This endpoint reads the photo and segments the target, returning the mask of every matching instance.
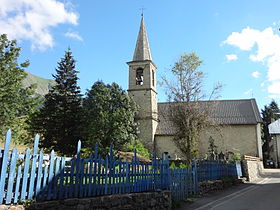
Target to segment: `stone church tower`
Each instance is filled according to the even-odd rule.
[[[158,123],[157,99],[156,84],[156,65],[153,63],[149,46],[146,29],[144,22],[143,14],[142,17],[139,32],[134,53],[133,60],[127,63],[129,66],[129,86],[128,93],[134,100],[139,107],[139,112],[137,118],[139,125],[139,137],[140,139],[150,151],[154,151],[154,138]]]

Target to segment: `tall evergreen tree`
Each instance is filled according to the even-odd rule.
[[[25,123],[27,117],[34,109],[37,103],[37,98],[31,96],[35,93],[34,89],[34,85],[23,89],[22,82],[26,77],[27,75],[24,69],[29,66],[29,61],[19,64],[18,59],[21,49],[17,45],[16,40],[9,41],[6,34],[2,34],[4,35],[0,35],[0,140],[3,140],[4,135],[8,128],[13,128],[17,127],[16,136],[21,137],[20,133],[25,132],[20,126]],[[20,141],[18,138],[16,141]]]
[[[104,155],[108,153],[110,145],[113,145],[115,151],[126,149],[126,144],[130,143],[136,140],[137,137],[136,132],[137,127],[134,119],[136,112],[136,103],[128,96],[126,92],[119,87],[116,83],[112,83],[112,85],[105,85],[103,82],[99,81],[94,83],[91,89],[87,92],[86,97],[83,102],[84,124],[84,131],[83,135],[86,145],[86,152],[92,152],[94,148],[95,143],[99,144],[100,151]]]
[[[80,138],[81,108],[81,97],[80,88],[77,83],[78,78],[77,75],[78,72],[75,67],[75,61],[69,48],[65,53],[65,55],[58,64],[56,71],[56,75],[53,75],[56,83],[52,88],[49,93],[45,95],[45,100],[42,108],[33,116],[32,125],[34,131],[39,132],[42,136],[41,146],[45,148],[52,149],[64,155],[71,155],[75,154],[76,147],[77,143]]]
[[[261,110],[262,120],[263,118],[262,131],[262,137],[263,145],[262,147],[264,160],[269,159],[270,157],[270,148],[269,144],[271,140],[271,137],[269,133],[268,126],[270,124],[275,120],[279,119],[279,114],[280,108],[279,110],[278,105],[273,99],[272,101],[268,106],[266,105],[265,104],[264,109]]]

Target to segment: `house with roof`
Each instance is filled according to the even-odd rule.
[[[159,103],[157,100],[156,77],[156,72],[157,68],[152,58],[143,17],[142,17],[135,49],[132,61],[128,62],[129,70],[129,85],[128,93],[134,100],[139,107],[139,112],[137,118],[139,125],[139,138],[150,151],[157,151],[158,153],[167,152],[172,157],[179,157],[184,158],[184,155],[174,142],[175,129],[168,117],[168,107],[172,106],[172,103]],[[200,157],[207,153],[209,145],[208,141],[210,136],[214,139],[217,146],[218,152],[230,152],[262,157],[261,130],[261,124],[262,120],[255,99],[243,99],[241,100],[226,100],[204,101],[198,102],[202,109],[206,107],[210,104],[215,104],[213,111],[211,111],[211,118],[219,125],[220,129],[211,128],[204,130],[200,135],[198,146]]]
[[[268,125],[269,133],[271,135],[272,139],[270,143],[271,152],[271,156],[275,165],[276,169],[279,165],[280,167],[280,119],[277,120]]]

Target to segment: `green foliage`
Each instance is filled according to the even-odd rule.
[[[188,165],[181,162],[179,164],[175,164],[175,162],[172,162],[169,167],[169,168],[174,169],[181,169],[188,168]]]
[[[17,204],[22,205],[23,205],[28,208],[29,207],[33,205],[36,201],[37,200],[31,199],[25,199],[27,200],[22,201],[24,200],[18,200]]]
[[[133,143],[129,142],[125,145],[125,147],[124,151],[130,152],[134,152],[134,149],[136,149],[137,153],[138,154],[144,157],[149,158],[150,158],[150,154],[148,150],[148,149],[145,148],[143,144],[140,140],[135,140]]]
[[[18,62],[18,58],[20,55],[20,49],[17,45],[16,40],[9,41],[6,34],[2,34],[4,35],[0,35],[0,140],[3,140],[6,132],[8,128],[18,128],[12,133],[14,134],[13,139],[16,142],[20,142],[24,140],[17,137],[22,137],[22,133],[26,133],[25,136],[29,132],[25,129],[25,120],[28,115],[34,111],[38,103],[37,98],[31,97],[34,93],[34,85],[31,85],[24,88],[22,86],[22,82],[26,77],[27,74],[25,73],[24,69],[28,67],[30,61],[26,61],[20,64]],[[24,123],[24,128],[19,128]]]
[[[209,143],[208,152],[211,160],[214,160],[216,155],[217,155],[218,151],[217,153],[217,148],[219,148],[215,145],[215,141],[211,135],[209,138]]]
[[[115,151],[124,150],[127,143],[135,141],[137,137],[136,132],[137,125],[134,120],[136,112],[136,103],[128,96],[126,92],[119,87],[116,83],[105,85],[103,82],[99,81],[94,83],[91,89],[86,94],[86,96],[83,102],[83,114],[84,118],[83,123],[83,134],[85,147],[88,152],[92,152],[94,148],[95,143],[98,143],[102,155],[108,154],[110,145],[112,144]]]
[[[176,129],[175,139],[174,140],[177,145],[186,156],[186,157],[190,163],[198,154],[197,144],[200,131],[206,127],[214,124],[209,117],[210,108],[202,110],[197,102],[207,96],[202,91],[204,75],[199,69],[202,63],[198,56],[194,53],[183,54],[175,63],[171,70],[173,77],[172,79],[164,77],[162,79],[162,84],[166,89],[166,93],[170,102],[178,102],[176,103],[170,103],[170,106],[168,114],[171,121]],[[208,98],[215,96],[221,87],[221,85],[216,85]]]
[[[78,71],[76,70],[75,61],[69,48],[65,53],[65,55],[58,64],[56,71],[56,75],[53,75],[56,83],[51,89],[48,94],[45,95],[43,106],[38,112],[34,114],[31,120],[31,126],[34,132],[41,134],[42,138],[40,142],[42,147],[46,148],[48,150],[54,149],[55,151],[65,155],[72,155],[76,153],[76,149],[77,143],[81,136],[80,131],[81,127],[81,97],[80,88],[77,84],[78,77],[77,76]]]
[[[266,159],[270,158],[270,151],[269,142],[271,141],[271,137],[269,133],[268,126],[268,125],[272,123],[272,121],[279,119],[280,115],[276,113],[279,113],[280,111],[278,107],[278,105],[273,99],[270,104],[268,106],[266,105],[265,104],[264,109],[261,110],[261,114],[263,122],[262,127],[262,137],[263,145],[262,147],[264,159]]]
[[[236,152],[238,153],[235,153],[231,156],[229,160],[230,162],[234,162],[241,161],[242,157],[240,153]]]

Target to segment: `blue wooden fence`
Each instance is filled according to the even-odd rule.
[[[150,163],[141,163],[137,157],[135,150],[133,161],[118,159],[113,156],[112,146],[109,154],[103,160],[98,153],[98,146],[96,145],[94,153],[88,158],[81,158],[81,141],[78,142],[76,157],[72,158],[60,157],[56,156],[54,150],[49,155],[43,154],[43,150],[38,151],[39,140],[39,136],[35,136],[34,146],[32,151],[28,148],[24,154],[19,154],[16,148],[10,151],[11,131],[8,130],[6,137],[4,150],[0,151],[0,204],[18,203],[19,200],[24,201],[28,199],[35,199],[39,201],[52,200],[77,197],[87,197],[113,194],[139,192],[145,191],[170,189],[175,200],[180,200],[187,197],[190,194],[194,194],[198,192],[198,181],[218,178],[224,176],[237,176],[236,168],[231,165],[216,166],[209,163],[205,164],[201,162],[195,164],[189,169],[169,169],[169,159],[163,154],[161,160],[157,159],[156,154]],[[225,167],[227,171],[224,172]],[[213,172],[218,170],[220,172]]]
[[[75,158],[56,157],[53,150],[50,155],[44,155],[43,150],[38,152],[39,137],[36,136],[33,150],[27,149],[24,155],[19,154],[15,147],[10,153],[9,149],[11,138],[11,131],[9,130],[6,136],[5,148],[0,155],[1,164],[0,189],[0,202],[5,204],[16,203],[20,200],[33,199],[40,201],[79,197],[87,197],[101,195],[147,191],[162,189],[168,189],[168,170],[169,164],[168,159],[163,156],[161,160],[154,158],[151,163],[141,163],[137,157],[136,150],[132,161],[117,159],[113,156],[112,147],[108,156],[103,160],[98,153],[98,148],[96,144],[95,153],[88,158],[81,158],[80,152],[81,150],[81,141],[78,142],[77,153]]]
[[[240,162],[233,163],[229,163],[221,161],[195,161],[191,168],[179,169],[169,169],[169,177],[170,175],[169,184],[169,188],[171,192],[173,199],[179,201],[185,199],[190,195],[198,194],[199,190],[198,187],[198,183],[203,181],[214,180],[220,179],[226,177],[241,177],[242,175],[241,165]]]
[[[223,177],[238,177],[242,176],[242,173],[241,166],[240,162],[232,163],[230,163],[222,161],[198,161],[196,162],[197,168],[197,172],[198,182],[210,180],[215,180],[219,179]]]

